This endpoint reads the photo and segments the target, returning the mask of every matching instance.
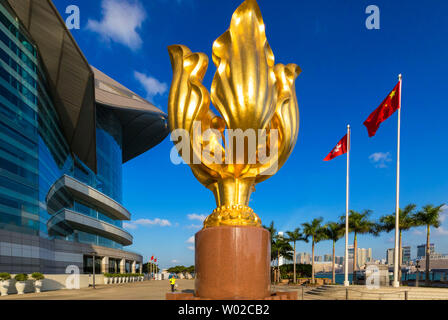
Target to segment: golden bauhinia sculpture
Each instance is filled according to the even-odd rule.
[[[189,164],[194,175],[202,184],[213,192],[218,206],[204,222],[204,227],[225,226],[254,226],[261,227],[261,220],[248,206],[251,194],[257,184],[267,179],[279,170],[292,152],[297,140],[299,128],[299,114],[295,88],[295,80],[302,70],[295,64],[284,65],[280,64],[275,65],[275,58],[266,38],[265,27],[260,10],[255,0],[246,0],[233,14],[229,30],[216,40],[213,45],[213,61],[218,69],[213,80],[210,95],[202,82],[208,66],[208,56],[203,53],[192,53],[185,45],[170,45],[169,50],[173,71],[173,77],[168,106],[169,122],[172,140],[177,142],[176,147],[183,160]],[[210,107],[211,101],[220,115],[215,114]]]

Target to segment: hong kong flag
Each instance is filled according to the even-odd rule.
[[[153,261],[156,263],[157,262],[157,258]]]
[[[329,161],[337,157],[346,153],[347,153],[348,149],[348,142],[347,135],[345,135],[334,148],[327,156],[324,160],[325,161]]]
[[[392,91],[376,110],[372,113],[364,123],[368,131],[369,137],[373,137],[375,135],[381,124],[383,122],[387,119],[396,111],[400,108],[401,82],[400,80]]]

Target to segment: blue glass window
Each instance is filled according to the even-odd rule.
[[[97,106],[97,153],[98,171],[97,180],[97,189],[117,201],[122,203],[122,128],[121,124],[115,115],[111,112],[106,112],[103,107]]]

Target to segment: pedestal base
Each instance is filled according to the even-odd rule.
[[[266,300],[264,301],[273,300],[298,300],[298,291],[289,291],[287,292],[277,292],[269,296],[258,300]],[[213,300],[211,299],[206,299],[198,297],[196,297],[191,293],[167,293],[166,296],[166,300],[194,300],[198,301]]]
[[[195,287],[195,297],[202,299],[225,300],[247,300],[264,299],[271,296],[270,285],[270,234],[266,229],[257,227],[222,226],[204,229],[197,233],[195,239],[195,268],[196,272]]]

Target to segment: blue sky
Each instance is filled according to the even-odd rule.
[[[345,211],[345,155],[327,163],[322,160],[345,133],[347,123],[352,125],[351,208],[357,210],[372,209],[374,218],[394,212],[395,194],[397,114],[383,124],[374,138],[368,138],[367,131],[362,124],[396,84],[398,74],[403,73],[401,178],[401,206],[414,203],[420,206],[430,203],[437,205],[448,201],[447,138],[448,53],[446,16],[448,5],[447,1],[404,1],[259,0],[268,38],[278,63],[297,63],[303,70],[296,84],[301,119],[299,138],[293,154],[278,174],[258,186],[250,205],[268,225],[273,219],[279,231],[290,230],[316,217],[322,217],[327,221],[336,220]],[[81,29],[71,31],[90,63],[132,90],[151,101],[166,112],[167,100],[172,74],[167,45],[184,43],[193,51],[207,53],[211,59],[212,42],[228,29],[231,16],[242,0],[139,0],[54,0],[64,20],[67,5],[78,5],[81,15]],[[136,242],[129,249],[147,256],[156,255],[163,267],[179,264],[192,265],[194,261],[191,238],[201,227],[201,218],[211,213],[215,206],[213,195],[196,181],[187,165],[175,166],[170,161],[171,142],[167,138],[162,144],[124,165],[124,204],[132,213],[133,221],[127,225]],[[372,247],[374,258],[385,258],[386,249],[393,246],[393,233],[378,237],[360,236],[359,247]],[[448,220],[444,221],[442,228],[431,233],[437,252],[448,253]],[[376,4],[380,10],[380,30],[368,30],[365,25],[367,5]],[[424,229],[404,232],[404,244],[412,245],[412,257],[416,256],[416,246],[425,242]],[[317,246],[317,254],[330,253],[331,242],[323,242]],[[216,68],[211,63],[204,82],[209,89]],[[297,251],[310,251],[310,244],[300,243]],[[344,241],[337,243],[337,255],[343,255]]]

